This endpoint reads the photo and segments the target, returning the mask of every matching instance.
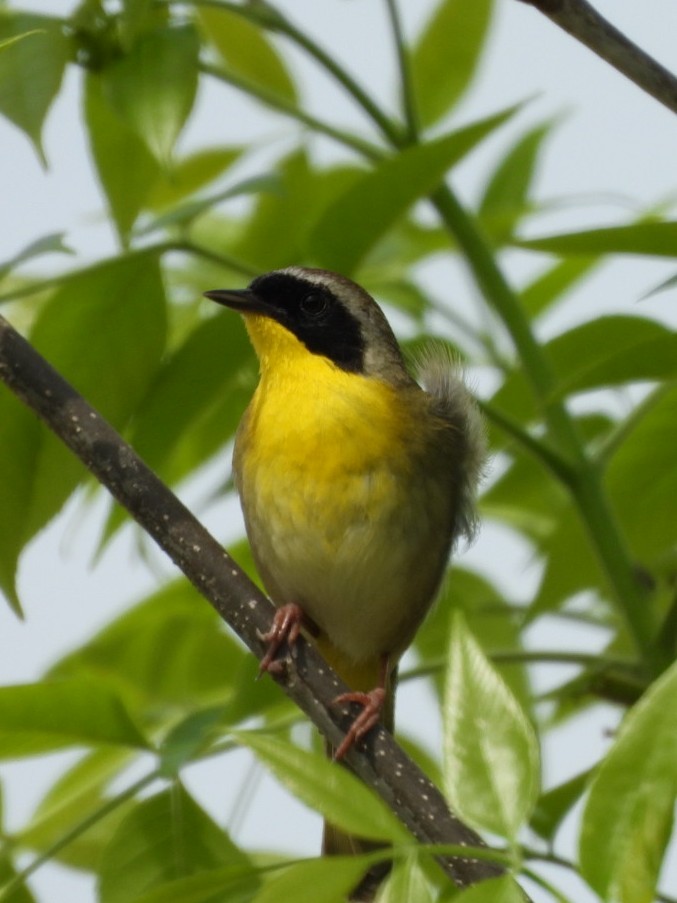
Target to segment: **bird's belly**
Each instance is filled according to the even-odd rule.
[[[315,458],[306,446],[303,456],[285,450],[250,468],[245,466],[239,482],[251,543],[260,573],[276,604],[297,602],[337,649],[357,663],[387,653],[399,655],[409,643],[434,594],[448,551],[450,495],[415,461],[393,459],[384,448],[372,454],[361,444],[347,443],[332,456],[326,443]]]

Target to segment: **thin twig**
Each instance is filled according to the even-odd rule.
[[[677,78],[669,71],[631,41],[602,16],[585,0],[519,0],[536,8],[564,30],[669,109],[677,114]]]

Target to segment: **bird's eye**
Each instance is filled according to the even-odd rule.
[[[328,307],[328,300],[324,294],[316,292],[311,292],[303,297],[300,303],[301,312],[306,315],[312,317],[318,317],[325,313]]]

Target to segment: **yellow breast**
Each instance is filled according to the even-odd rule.
[[[309,354],[295,338],[268,320],[260,328],[277,330],[272,337],[286,346],[276,350],[274,367],[265,359],[271,348],[270,334],[257,350],[262,366],[262,378],[236,438],[235,472],[253,552],[266,587],[276,603],[298,602],[338,649],[358,662],[386,652],[397,654],[408,644],[433,595],[448,552],[452,512],[452,489],[445,484],[444,449],[438,424],[431,422],[422,393],[399,389],[378,380],[343,371],[321,356]]]

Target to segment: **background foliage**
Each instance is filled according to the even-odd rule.
[[[653,900],[671,830],[676,788],[676,542],[677,339],[664,318],[639,312],[577,310],[576,293],[611,254],[675,255],[677,229],[668,204],[640,211],[614,227],[573,229],[564,234],[543,234],[548,204],[533,191],[534,175],[555,122],[522,125],[523,100],[482,118],[453,116],[478,72],[494,9],[490,0],[445,0],[434,5],[420,33],[403,35],[394,2],[385,2],[397,100],[384,107],[280,8],[259,4],[85,0],[62,20],[14,5],[0,9],[0,112],[23,131],[43,161],[42,126],[68,72],[78,71],[83,128],[119,249],[108,259],[70,264],[45,278],[42,256],[69,253],[65,235],[44,235],[0,267],[2,311],[25,330],[33,343],[126,437],[166,482],[178,488],[213,460],[223,462],[257,374],[239,319],[199,300],[205,288],[241,285],[258,272],[293,263],[320,265],[350,274],[385,304],[406,346],[413,349],[432,334],[451,343],[465,359],[481,390],[494,460],[481,502],[483,519],[516,533],[539,565],[540,578],[531,598],[512,598],[499,581],[459,565],[418,638],[404,681],[427,681],[443,714],[443,749],[433,755],[416,739],[405,740],[465,820],[491,834],[539,900],[573,900],[566,871],[578,872],[593,899],[637,903]],[[2,834],[0,900],[21,903],[36,899],[24,879],[48,860],[96,874],[97,897],[104,902],[313,900],[320,881],[327,900],[342,900],[364,864],[350,860],[302,860],[241,844],[186,789],[185,772],[217,759],[221,781],[228,781],[229,759],[244,747],[301,801],[346,827],[400,845],[383,900],[507,901],[520,899],[509,879],[456,894],[376,799],[320,757],[316,740],[269,681],[254,683],[255,664],[183,580],[163,585],[55,664],[38,684],[0,687],[0,757],[13,760],[78,749],[26,824]],[[17,615],[16,567],[24,549],[77,490],[84,509],[97,495],[78,463],[6,391],[0,394],[0,587]],[[575,762],[563,783],[542,789],[539,747],[555,728],[602,701],[625,716],[599,763]],[[317,118],[290,61],[293,52],[305,56],[363,111],[364,130],[347,132],[329,109]],[[205,82],[223,84],[224,113],[207,146],[186,155],[179,139]],[[259,148],[248,142],[227,110],[233,89],[295,127]],[[502,141],[500,158],[486,165],[482,192],[469,208],[453,192],[454,167],[476,154],[489,138]],[[565,631],[555,649],[529,649],[527,630],[541,621],[575,623],[600,638],[595,653],[583,652]],[[449,259],[466,266],[475,284],[479,313],[455,302],[427,273]],[[577,666],[545,694],[534,690],[532,666],[555,661]],[[571,862],[560,854],[559,828],[578,805],[579,854]],[[101,532],[100,555],[125,524],[124,513],[111,506]],[[564,309],[568,326],[540,341],[545,317]],[[506,277],[517,247],[532,265],[528,276]],[[240,542],[233,554],[248,567],[247,547]],[[318,154],[317,135],[334,150]]]

